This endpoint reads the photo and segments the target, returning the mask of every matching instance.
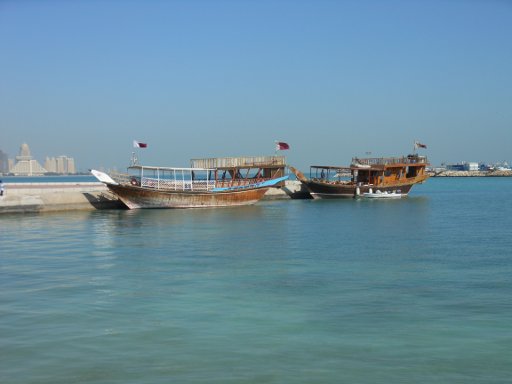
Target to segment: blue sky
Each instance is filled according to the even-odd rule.
[[[389,1],[293,1],[289,0],[193,1],[43,1],[0,0],[0,148],[13,159],[23,141],[29,144],[34,156],[42,162],[46,156],[68,155],[75,158],[80,170],[102,167],[123,169],[129,163],[133,138],[148,143],[148,148],[139,152],[144,164],[186,167],[190,158],[274,154],[274,140],[287,141],[292,149],[284,152],[290,164],[303,168],[313,164],[347,165],[353,156],[383,156],[408,154],[416,139],[428,145],[425,153],[435,165],[447,161],[512,161],[512,2],[503,0]]]

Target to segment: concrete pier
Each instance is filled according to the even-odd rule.
[[[62,183],[54,182],[52,183],[4,183],[5,189],[4,195],[0,197],[0,213],[20,213],[77,210],[112,209],[124,209],[125,207],[107,188],[103,183],[97,182]],[[286,181],[284,188],[271,188],[264,197],[264,199],[277,199],[304,198],[307,194],[300,182],[296,181]]]
[[[284,186],[280,188],[270,188],[265,195],[263,199],[290,199],[288,198],[297,199],[307,199],[311,198],[311,196],[306,188],[300,181],[296,180],[286,180]]]
[[[5,188],[4,195],[0,197],[0,213],[17,213],[50,211],[83,210],[121,208],[122,204],[118,200],[106,187],[103,183],[95,182],[81,182],[79,183],[4,183]]]

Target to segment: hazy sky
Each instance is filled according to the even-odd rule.
[[[424,152],[435,166],[445,161],[512,161],[512,1],[485,0],[335,1],[250,0],[116,1],[48,1],[0,0],[0,149],[14,158],[23,142],[28,143],[34,156],[43,163],[45,156],[67,155],[74,157],[80,170],[98,167],[123,169],[129,163],[133,138],[148,143],[148,149],[138,150],[145,165],[188,166],[190,158],[274,154],[274,140],[289,142],[291,150],[282,152],[293,166],[306,167],[312,164],[348,165],[352,156],[380,156],[409,154],[416,139],[429,146]]]

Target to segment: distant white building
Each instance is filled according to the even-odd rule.
[[[46,169],[40,165],[38,161],[32,158],[28,144],[24,143],[20,146],[20,151],[18,156],[16,156],[16,161],[13,167],[8,171],[11,173],[18,176],[33,176],[42,175],[48,172]]]
[[[463,163],[451,164],[446,165],[446,169],[452,171],[478,171],[479,169],[479,163],[473,162],[461,162]]]
[[[469,171],[478,171],[479,169],[479,163],[473,162],[468,162],[464,163],[464,170]]]

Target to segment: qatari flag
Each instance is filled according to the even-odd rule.
[[[426,150],[427,146],[426,145],[419,142],[416,142],[416,147],[419,148],[425,148]]]
[[[147,143],[137,142],[139,141],[134,140],[133,143],[133,147],[136,148],[147,148]]]
[[[284,142],[280,142],[276,141],[276,151],[279,150],[286,150],[290,149],[290,145]]]

